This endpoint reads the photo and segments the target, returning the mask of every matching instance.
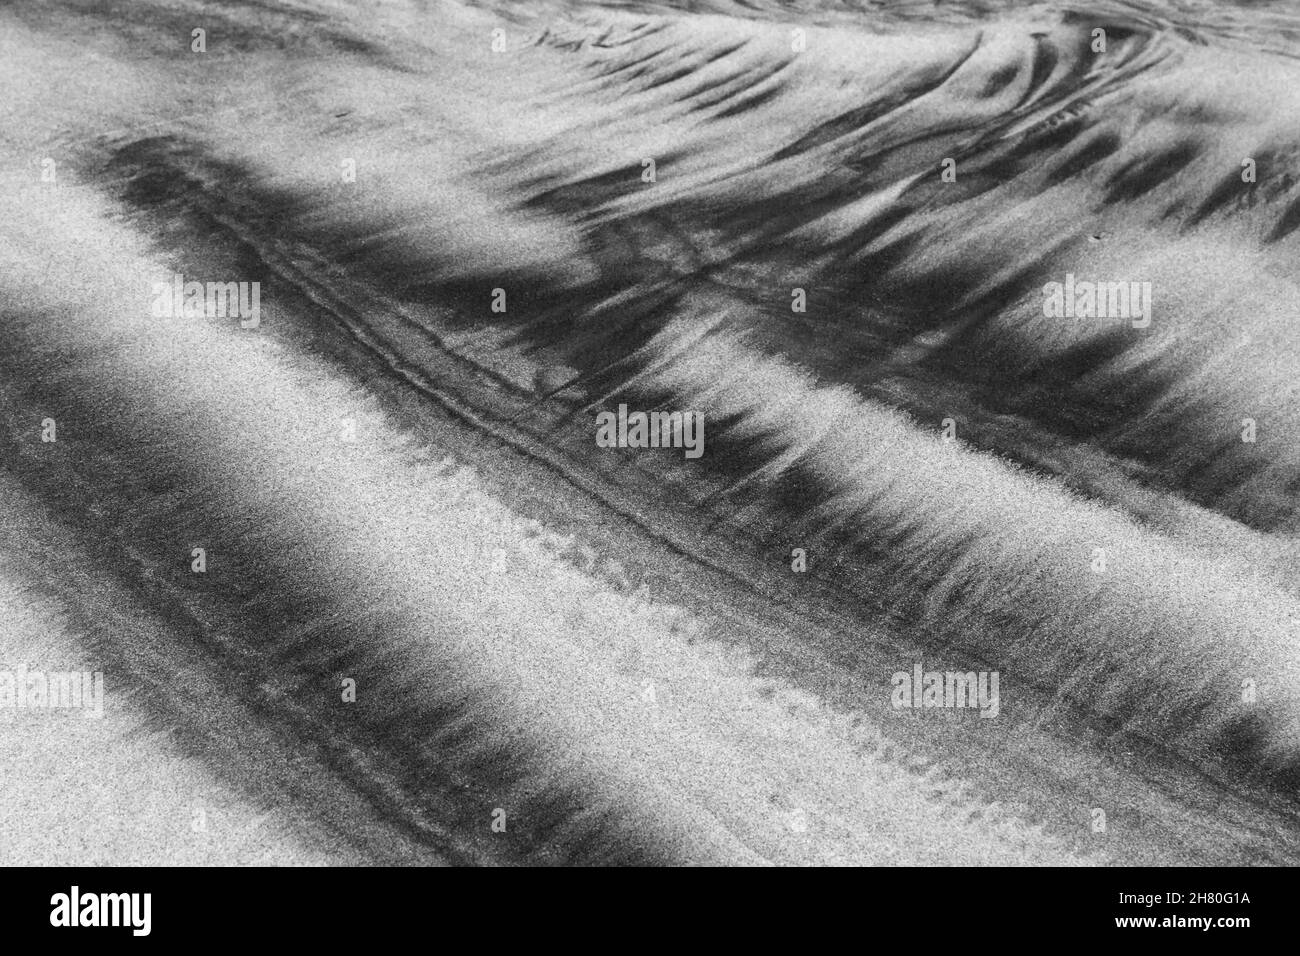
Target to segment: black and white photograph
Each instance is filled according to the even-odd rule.
[[[1070,879],[1055,870],[1105,870],[1117,892],[1059,904],[1117,939],[1172,928],[1252,946],[1252,896],[1231,875],[1300,863],[1300,1],[1262,0],[0,0],[0,868],[54,880],[23,918],[47,927],[143,938],[167,907],[127,888],[210,877],[275,887],[314,867],[358,883],[393,867],[665,867],[1016,868],[1020,886]]]

